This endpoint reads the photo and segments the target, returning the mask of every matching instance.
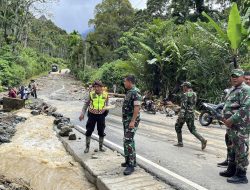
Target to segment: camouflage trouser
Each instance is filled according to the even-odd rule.
[[[185,123],[186,123],[190,132],[191,133],[198,139],[202,142],[204,142],[205,139],[198,133],[194,124],[194,113],[180,113],[176,123],[175,126],[176,133],[181,134],[182,132],[182,128]]]
[[[240,127],[235,127],[233,128],[228,130],[228,133],[229,139],[232,143],[228,148],[228,158],[230,162],[235,162],[237,166],[237,168],[239,168],[246,171],[249,164],[248,158],[249,152],[249,132],[248,132],[245,130],[238,130],[234,128],[238,128]]]
[[[136,157],[135,144],[134,140],[135,132],[137,131],[139,123],[139,121],[137,121],[134,128],[129,128],[130,121],[123,121],[124,131],[124,139],[123,144],[124,142],[124,155],[126,159],[130,165],[134,166],[136,162]]]
[[[226,131],[225,137],[225,141],[227,148],[227,157],[228,157],[230,153],[231,155],[235,153],[232,152],[232,142],[230,138],[229,137],[230,130],[229,127]]]

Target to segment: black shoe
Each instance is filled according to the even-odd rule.
[[[226,160],[222,162],[217,164],[218,167],[222,167],[220,166],[224,167],[228,166],[228,160]]]
[[[121,167],[127,167],[129,164],[126,162],[122,163],[121,162]]]
[[[207,144],[207,140],[204,140],[202,143],[202,145],[201,149],[204,150],[205,149]]]
[[[174,146],[181,147],[183,147],[183,143],[176,143],[178,144],[174,144]]]
[[[236,164],[234,163],[229,163],[228,166],[227,170],[224,171],[219,173],[220,176],[225,177],[233,177],[235,175],[236,171]]]
[[[123,171],[124,175],[131,175],[134,171],[134,166],[128,165],[124,171],[124,173]]]
[[[121,167],[127,167],[129,164],[126,162],[122,163],[121,162]],[[137,163],[135,163],[134,167],[137,167]]]
[[[248,180],[246,176],[246,171],[240,170],[242,169],[237,169],[237,170],[236,174],[232,177],[227,179],[228,184],[229,183],[238,184],[247,184],[248,182]]]

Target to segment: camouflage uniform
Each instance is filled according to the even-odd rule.
[[[135,145],[134,139],[135,133],[138,128],[138,127],[140,120],[140,115],[138,115],[138,116],[135,123],[135,127],[133,128],[129,128],[129,125],[133,116],[134,110],[134,106],[139,105],[137,106],[141,105],[142,98],[141,97],[139,89],[138,89],[135,87],[133,87],[133,88],[127,91],[125,99],[123,105],[122,109],[123,117],[124,135],[124,155],[129,165],[134,166],[135,166],[136,162],[136,158]]]
[[[233,143],[228,146],[228,156],[229,162],[235,162],[238,168],[242,170],[246,171],[249,163],[248,159],[249,141],[249,129],[250,119],[249,115],[250,107],[250,87],[243,83],[239,86],[233,88],[228,97],[225,104],[223,111],[223,118],[228,119],[233,123],[232,127],[227,129],[227,133],[229,138],[229,140]]]
[[[197,99],[197,96],[195,92],[191,89],[189,89],[188,92],[186,92],[182,95],[181,100],[181,108],[177,121],[175,125],[175,129],[177,134],[178,140],[178,144],[180,145],[184,144],[182,142],[182,128],[185,122],[186,122],[187,125],[190,132],[203,143],[205,142],[205,139],[198,133],[194,124],[194,111]],[[189,83],[188,83],[188,84],[192,85]]]

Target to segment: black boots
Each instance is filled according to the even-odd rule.
[[[246,176],[246,171],[245,171],[241,169],[237,168],[237,170],[234,176],[232,177],[227,179],[228,184],[229,183],[238,184],[247,184],[248,182],[248,180]]]
[[[84,153],[88,153],[89,152],[90,144],[91,137],[87,137],[86,135],[86,147],[84,151]]]
[[[222,162],[217,164],[218,167],[224,167],[228,166],[228,157],[226,160]]]
[[[103,147],[104,137],[99,137],[99,151],[104,152],[107,150]]]
[[[130,165],[128,165],[124,171],[124,173],[123,171],[124,175],[131,175],[134,171],[134,166]]]
[[[229,161],[227,170],[224,171],[219,173],[220,176],[226,177],[230,177],[234,176],[234,175],[236,172],[236,164],[234,162],[230,162]]]
[[[123,163],[121,163],[121,167],[127,167],[129,164],[128,158],[126,156],[125,158],[125,162]]]
[[[177,137],[178,143],[176,144],[174,144],[174,146],[181,147],[183,147],[182,137],[182,133],[177,133]]]
[[[123,163],[121,163],[121,167],[127,167],[129,165],[129,161],[128,158],[125,158],[125,162]],[[135,159],[135,163],[134,167],[137,167],[137,164]]]
[[[201,148],[203,151],[205,149],[207,144],[207,139],[206,141],[205,139],[201,141],[202,145]]]

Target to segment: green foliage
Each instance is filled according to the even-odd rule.
[[[228,22],[227,33],[224,32],[222,28],[218,25],[216,23],[212,18],[205,13],[203,11],[203,15],[207,18],[217,31],[221,37],[225,42],[226,43],[230,43],[233,56],[234,67],[236,68],[239,67],[236,58],[239,51],[242,46],[248,46],[249,44],[249,36],[247,33],[247,31],[242,24],[240,14],[238,10],[237,5],[236,3],[233,3],[231,9]]]
[[[29,48],[25,49],[22,50],[19,55],[14,55],[9,46],[5,46],[0,53],[0,80],[2,85],[5,86],[15,86],[19,85],[26,79],[28,79],[35,75],[37,75],[43,72],[49,71],[51,67],[52,64],[62,64],[66,61],[58,58],[54,58],[47,55],[40,54],[35,51],[34,50]]]
[[[63,30],[59,28],[50,20],[46,19],[46,17],[42,16],[38,19],[34,17],[30,10],[33,8],[33,12],[38,10],[35,7],[37,2],[44,3],[55,0],[45,0],[41,1],[37,0],[22,0],[18,1],[10,0],[0,0],[0,81],[1,91],[2,86],[15,86],[21,84],[26,79],[50,70],[52,64],[64,65],[67,59],[71,59],[72,54],[74,54],[74,50],[71,48],[72,44],[68,43],[70,36]]]
[[[116,84],[118,92],[124,92],[123,84],[123,80],[125,76],[132,73],[133,72],[131,69],[128,61],[117,60],[115,61],[110,63],[106,63],[102,65],[99,69],[95,71],[95,73],[91,76],[90,81],[92,82],[95,80],[99,80],[103,81],[106,86],[110,89],[112,89],[113,85]]]
[[[238,49],[242,41],[242,33],[241,29],[243,28],[241,22],[241,18],[238,10],[237,5],[238,4],[234,3],[231,9],[230,15],[229,16],[228,27],[227,31],[228,39],[229,39],[231,43],[231,47],[235,52]]]
[[[133,21],[134,10],[128,0],[105,0],[96,6],[95,11],[95,18],[89,21],[89,24],[93,26],[95,30],[88,35],[86,40],[88,43],[88,50],[90,57],[91,61],[97,66],[101,66],[103,63],[108,62],[116,58],[116,56],[113,51],[120,46],[119,45],[118,41],[121,36],[123,32],[127,31],[133,26],[132,19]]]

